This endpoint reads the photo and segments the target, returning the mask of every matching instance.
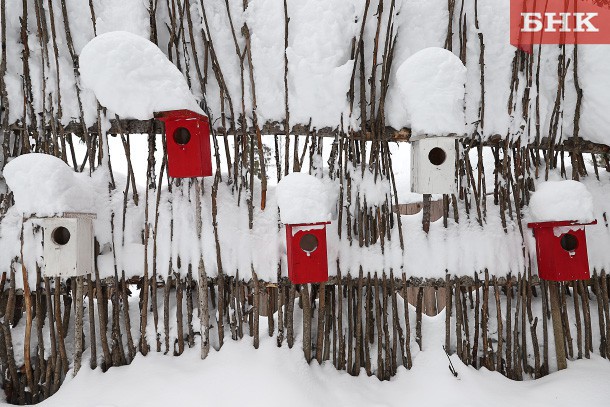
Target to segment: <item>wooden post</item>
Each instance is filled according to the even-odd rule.
[[[75,305],[76,309],[76,315],[74,328],[75,332],[74,347],[75,345],[74,356],[73,376],[76,376],[81,366],[83,347],[83,283],[84,285],[83,276],[78,276],[76,279]]]
[[[549,281],[550,300],[552,321],[554,334],[558,370],[562,370],[567,368],[567,364],[565,348],[564,333],[563,331],[559,295],[558,283],[553,281]]]

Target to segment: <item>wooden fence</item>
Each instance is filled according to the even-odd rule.
[[[422,328],[429,320],[425,315],[424,292],[445,296],[436,303],[446,305],[445,312],[445,348],[449,354],[457,354],[465,364],[497,371],[511,379],[538,378],[565,367],[567,359],[588,358],[592,352],[607,358],[609,354],[610,323],[608,277],[604,271],[587,281],[564,283],[546,282],[520,275],[509,279],[489,277],[487,271],[467,278],[421,281],[391,274],[333,277],[326,284],[294,285],[284,278],[278,284],[255,280],[245,282],[237,278],[208,279],[207,287],[200,291],[190,274],[185,278],[171,278],[160,284],[147,284],[141,279],[111,278],[93,281],[90,276],[66,280],[42,278],[38,269],[37,285],[31,292],[15,289],[15,275],[2,277],[0,358],[7,400],[13,404],[30,404],[46,399],[56,392],[67,375],[84,368],[108,369],[130,363],[137,353],[161,352],[178,357],[186,347],[201,346],[204,357],[211,348],[220,349],[226,340],[249,340],[257,349],[261,335],[275,336],[278,346],[301,347],[307,361],[326,362],[352,375],[366,374],[384,380],[391,378],[402,365],[409,370],[420,349],[443,345],[427,342]],[[149,291],[151,304],[143,304],[143,289]],[[199,297],[203,297],[203,318],[199,318]]]

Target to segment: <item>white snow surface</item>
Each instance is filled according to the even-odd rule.
[[[578,406],[597,407],[606,406],[610,397],[610,362],[592,353],[590,360],[568,361],[568,368],[537,380],[513,381],[496,372],[464,365],[456,355],[449,357],[458,374],[457,378],[451,374],[447,357],[443,351],[445,311],[435,317],[422,316],[423,351],[418,351],[414,340],[411,347],[414,357],[412,369],[408,370],[399,365],[397,375],[389,381],[380,381],[374,376],[369,378],[363,369],[356,378],[335,369],[330,361],[319,365],[315,360],[309,365],[303,357],[301,337],[297,336],[294,347],[290,349],[285,343],[278,349],[275,337],[261,336],[259,349],[254,350],[250,340],[226,341],[220,352],[212,351],[204,362],[199,357],[199,346],[189,349],[180,357],[168,356],[153,352],[145,357],[138,353],[130,366],[114,367],[103,374],[100,368],[91,371],[85,363],[74,379],[70,371],[59,391],[40,405],[49,407],[70,405],[103,406],[145,406],[149,407],[175,405],[178,399],[181,405],[224,406],[253,405],[304,407],[309,406],[402,406],[406,405],[487,407],[540,406],[569,407]]]
[[[331,217],[333,203],[331,199],[336,197],[329,191],[329,187],[321,180],[311,175],[304,173],[296,172],[290,174],[282,179],[278,184],[276,189],[278,206],[280,210],[280,218],[283,224],[295,224],[325,222],[330,221]]]
[[[441,136],[452,133],[461,134],[465,132],[464,104],[466,77],[467,70],[458,57],[450,51],[436,47],[428,47],[414,54],[401,64],[396,73],[396,80],[402,96],[404,105],[404,114],[401,119],[394,118],[393,121],[402,120],[398,127],[406,127],[410,126],[414,135],[421,135],[425,134]]]
[[[122,117],[144,120],[151,119],[155,112],[183,109],[191,110],[203,114],[183,75],[178,69],[155,44],[140,36],[126,31],[114,31],[99,35],[90,41],[82,50],[79,60],[82,84],[93,91],[101,104]]]
[[[608,105],[610,98],[610,45],[587,45],[578,47],[579,57],[578,68],[579,82],[583,91],[582,108],[582,114],[580,120],[580,137],[584,137],[595,142],[609,144],[608,133],[608,129],[610,129],[610,116],[608,113]]]
[[[13,191],[15,203],[13,209],[25,215],[49,216],[65,212],[83,212],[88,213],[95,212],[95,201],[93,183],[89,175],[74,172],[66,163],[59,158],[50,155],[35,153],[31,153],[16,157],[7,164],[4,170],[4,176],[9,187]]]
[[[530,202],[530,208],[533,219],[540,222],[549,221],[562,221],[571,220],[585,222],[589,222],[595,219],[594,211],[593,198],[585,185],[577,181],[569,180],[564,180],[560,181],[548,181],[537,184],[537,190],[532,196]]]

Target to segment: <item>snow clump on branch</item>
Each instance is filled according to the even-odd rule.
[[[83,49],[79,58],[80,72],[83,86],[92,90],[101,104],[122,118],[145,120],[152,119],[155,112],[186,109],[203,114],[184,77],[178,69],[155,44],[138,35],[123,31],[113,31],[94,37]]]

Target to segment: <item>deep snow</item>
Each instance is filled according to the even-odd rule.
[[[399,366],[397,375],[389,381],[381,382],[375,377],[367,377],[363,369],[359,377],[354,377],[335,369],[329,361],[319,366],[314,360],[309,366],[305,361],[298,338],[291,350],[285,343],[277,349],[276,338],[262,336],[259,350],[253,349],[249,337],[237,342],[228,341],[219,352],[212,351],[206,361],[199,360],[199,348],[187,349],[181,357],[164,356],[154,352],[145,357],[138,355],[130,366],[110,369],[107,373],[83,367],[75,378],[69,378],[54,396],[40,405],[47,406],[79,405],[104,407],[117,406],[167,406],[171,405],[232,406],[244,405],[259,406],[403,406],[407,405],[440,406],[448,405],[482,407],[546,406],[563,407],[585,406],[589,407],[606,406],[610,397],[610,362],[594,354],[590,360],[571,361],[567,370],[557,372],[540,379],[521,382],[511,381],[498,373],[466,366],[455,356],[451,356],[451,361],[458,374],[457,378],[451,374],[447,357],[442,349],[444,341],[444,312],[435,317],[423,316],[424,351],[416,353],[411,371]]]

